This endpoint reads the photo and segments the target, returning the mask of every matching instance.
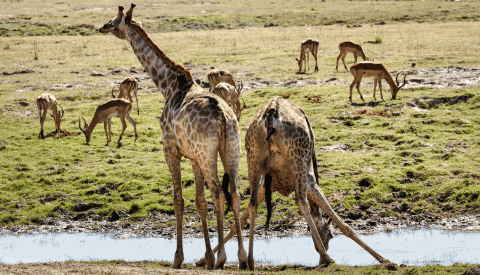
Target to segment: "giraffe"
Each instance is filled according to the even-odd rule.
[[[247,210],[243,214],[241,220],[243,229],[249,214],[250,224],[248,263],[250,269],[254,270],[253,247],[253,240],[255,225],[255,219],[259,203],[265,199],[267,203],[267,227],[271,216],[271,194],[276,191],[285,196],[295,191],[295,201],[301,213],[306,220],[314,241],[315,247],[320,256],[320,264],[327,264],[335,263],[327,252],[329,241],[332,237],[330,226],[333,220],[342,233],[353,240],[367,251],[381,263],[391,262],[377,253],[359,238],[350,226],[345,223],[334,211],[328,202],[318,184],[317,163],[315,153],[314,135],[308,119],[302,109],[277,95],[266,105],[260,108],[256,113],[247,131],[245,139],[248,161],[248,173],[251,197]],[[226,238],[227,240],[234,235],[236,228],[232,228]],[[330,217],[325,221],[321,215],[321,210]],[[202,259],[195,264],[203,266],[204,260]],[[309,213],[307,202],[309,202],[311,207]]]
[[[159,118],[163,134],[163,150],[167,164],[173,179],[174,191],[174,208],[176,219],[177,247],[174,258],[173,267],[180,268],[184,259],[182,233],[184,202],[182,191],[181,168],[180,162],[182,157],[188,158],[192,166],[196,185],[196,198],[195,202],[201,221],[204,235],[206,250],[205,256],[208,268],[223,268],[227,258],[224,246],[224,240],[223,211],[226,199],[229,206],[227,211],[232,207],[237,231],[240,231],[239,215],[240,209],[240,196],[237,190],[237,182],[239,161],[241,145],[239,125],[234,113],[224,100],[217,96],[202,89],[194,80],[189,70],[169,58],[151,39],[143,28],[140,22],[132,20],[134,4],[125,14],[122,6],[119,6],[118,15],[98,30],[102,33],[111,33],[118,38],[129,42],[135,54],[155,84],[161,91],[165,99],[165,105],[161,117]],[[217,218],[219,249],[216,262],[211,246],[207,222],[207,202],[205,196],[205,182],[211,192]],[[242,270],[247,267],[247,258],[241,234],[238,234],[238,250],[239,266]],[[219,153],[224,169],[223,182],[221,186],[217,172],[217,157]]]

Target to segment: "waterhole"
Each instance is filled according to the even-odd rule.
[[[45,262],[111,260],[140,261],[144,260],[155,261],[173,261],[176,244],[175,239],[157,238],[134,238],[116,239],[107,234],[63,233],[51,233],[51,234],[13,235],[0,235],[0,262],[7,264]],[[422,230],[397,230],[390,234],[382,233],[360,236],[364,241],[383,256],[399,264],[416,265],[438,264],[445,265],[451,265],[456,262],[480,264],[480,232],[474,232],[437,230],[420,229]],[[254,247],[254,257],[257,263],[267,263],[272,265],[289,264],[298,264],[308,266],[316,266],[319,262],[319,255],[315,250],[311,237],[306,236],[298,237],[276,237],[255,240]],[[366,265],[377,264],[375,259],[349,238],[339,234],[330,241],[329,255],[340,265]],[[184,242],[185,263],[193,263],[205,254],[204,240],[197,238],[186,238]],[[237,240],[231,240],[226,244],[227,262],[237,262]],[[217,239],[212,237],[212,244],[216,245]],[[248,251],[248,240],[244,244]]]

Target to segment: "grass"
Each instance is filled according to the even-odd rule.
[[[321,2],[315,1],[281,1],[277,0],[261,1],[248,0],[239,2],[231,0],[213,2],[168,0],[159,4],[154,1],[144,1],[136,9],[135,16],[151,32],[163,32],[193,30],[231,29],[270,26],[293,27],[350,24],[350,25],[398,22],[446,22],[461,21],[465,22],[480,21],[479,2],[397,1],[358,1],[342,0]],[[129,2],[112,4],[112,2],[104,0],[96,1],[94,5],[86,6],[83,1],[53,2],[41,2],[30,0],[23,0],[21,5],[9,5],[0,16],[1,21],[6,22],[0,30],[0,36],[78,35],[85,36],[95,34],[95,28],[105,23],[105,19],[110,19],[114,16],[116,5],[121,4],[128,8]]]
[[[239,79],[247,81],[257,78],[270,81],[339,79],[332,85],[307,86],[298,88],[270,87],[245,91],[244,98],[248,107],[242,112],[241,131],[243,137],[256,110],[276,95],[291,93],[289,100],[303,108],[309,117],[315,133],[321,174],[320,185],[332,204],[345,209],[375,209],[383,216],[401,215],[399,205],[406,204],[411,214],[444,216],[479,212],[479,201],[478,140],[479,86],[460,89],[431,89],[425,88],[402,90],[394,101],[361,103],[355,94],[353,105],[348,103],[348,87],[352,76],[345,71],[333,72],[340,41],[351,40],[361,43],[367,55],[384,64],[392,71],[408,70],[413,61],[418,68],[443,67],[452,65],[479,66],[478,23],[454,16],[461,10],[475,22],[476,2],[357,2],[374,7],[354,14],[344,2],[323,2],[327,9],[310,13],[319,16],[340,5],[346,8],[346,22],[323,26],[305,26],[283,27],[269,27],[169,32],[152,34],[152,38],[171,58],[188,66],[196,78],[204,80],[211,67],[228,69]],[[108,147],[101,124],[94,132],[89,147],[78,127],[78,115],[84,116],[89,123],[97,105],[110,98],[110,89],[130,74],[130,67],[136,67],[136,76],[145,77],[128,44],[109,35],[100,35],[92,31],[91,36],[22,36],[0,37],[0,73],[0,101],[2,126],[0,130],[0,225],[39,224],[48,217],[56,217],[65,213],[76,216],[75,205],[80,203],[91,204],[87,217],[99,220],[106,219],[113,210],[127,212],[133,221],[158,213],[173,215],[173,194],[170,174],[163,155],[160,128],[155,116],[161,115],[164,99],[149,79],[140,83],[140,117],[133,111],[132,116],[138,123],[139,141],[133,142],[133,127],[129,124],[121,144],[112,142]],[[99,10],[83,11],[78,3],[67,6],[47,5],[38,9],[28,20],[49,24],[55,20],[62,26],[85,23],[104,24],[116,14],[110,3],[99,1]],[[45,124],[46,140],[38,139],[39,124],[35,101],[37,96],[46,91],[53,93],[66,111],[62,128],[72,134],[64,137],[53,133],[53,122],[48,118]],[[320,39],[319,73],[296,74],[297,66],[293,58],[298,55],[300,41],[314,36]],[[194,178],[188,160],[182,160],[186,219],[196,220]],[[283,220],[287,217],[300,218],[292,197],[276,197],[273,221]],[[165,22],[159,18],[150,18],[157,7],[146,2],[152,9],[138,8],[136,12],[149,32],[158,31],[152,22]],[[164,14],[167,19],[192,16],[200,7],[168,2],[174,6],[182,5],[184,16],[175,9],[167,9]],[[276,13],[247,1],[237,5],[253,5],[244,12],[263,20],[263,16]],[[389,22],[384,25],[366,24],[359,28],[348,28],[344,25],[363,16],[362,22],[375,22],[365,18],[370,14],[377,14],[375,20]],[[240,159],[239,179],[241,194],[247,185],[246,153]],[[409,107],[409,101],[424,98],[444,99],[444,105],[419,101],[418,106],[428,111],[420,112]],[[286,6],[280,14],[294,12],[305,15],[311,7],[310,3],[288,2],[301,10],[293,10]],[[368,102],[372,100],[371,81],[365,79],[362,89]],[[27,9],[23,5],[17,10],[8,12],[16,19],[27,16]],[[409,18],[419,18],[423,20],[393,20],[403,17],[403,9],[415,11]],[[347,151],[326,151],[320,148],[341,144]],[[120,122],[114,119],[112,141],[120,133]],[[433,19],[436,10],[447,10],[444,20]],[[225,20],[236,17],[234,10],[225,14]],[[260,223],[264,223],[265,209],[260,207]],[[96,191],[104,186],[110,195],[103,195]],[[314,96],[321,100],[311,103],[305,96]],[[406,197],[398,198],[393,195],[405,191]],[[455,101],[456,97],[468,97],[469,101]],[[248,200],[246,196],[242,201],[242,210],[246,207]],[[219,4],[217,14],[228,8]],[[209,214],[210,225],[215,225],[215,218]],[[381,44],[365,43],[380,38]],[[394,16],[390,14],[392,6],[398,7]],[[425,6],[424,12],[414,7],[421,4]],[[351,65],[353,57],[349,56],[346,64]],[[92,76],[93,71],[105,76]],[[175,226],[171,221],[163,226]]]

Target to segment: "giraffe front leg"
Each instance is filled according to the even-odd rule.
[[[165,158],[172,176],[174,188],[174,210],[176,218],[177,249],[176,250],[174,260],[172,267],[177,269],[180,268],[184,260],[183,245],[183,236],[182,234],[183,222],[184,200],[182,192],[181,172],[181,168],[180,163],[181,156],[177,155],[173,147],[165,146],[169,143],[164,143],[164,152]]]
[[[316,248],[319,252],[320,256],[320,264],[324,264],[327,265],[335,263],[335,262],[329,255],[326,251],[323,244],[314,222],[308,210],[307,195],[307,180],[306,176],[301,176],[301,178],[297,180],[296,187],[296,193],[295,200],[298,207],[300,211],[306,220],[312,235]]]
[[[394,263],[379,254],[365,243],[354,231],[351,227],[344,222],[335,212],[331,206],[328,202],[325,196],[319,187],[317,185],[313,186],[310,186],[309,190],[310,194],[309,197],[316,203],[325,214],[327,214],[338,227],[343,234],[354,241],[358,244],[363,248],[382,264],[387,263]]]

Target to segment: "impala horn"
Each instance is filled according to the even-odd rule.
[[[242,98],[243,103],[243,107],[242,110],[247,107],[246,106],[244,99]]]
[[[86,129],[87,129],[87,125],[85,119],[83,117],[79,116],[79,127],[82,132],[85,133]],[[82,130],[81,123],[80,118],[81,118],[83,119],[85,124],[83,129]]]
[[[63,118],[64,114],[64,110],[62,106],[60,105],[59,105],[62,111],[61,112],[60,118]]]
[[[406,78],[409,73],[406,73],[404,77],[404,80],[402,85],[397,88],[400,89],[406,84]]]

